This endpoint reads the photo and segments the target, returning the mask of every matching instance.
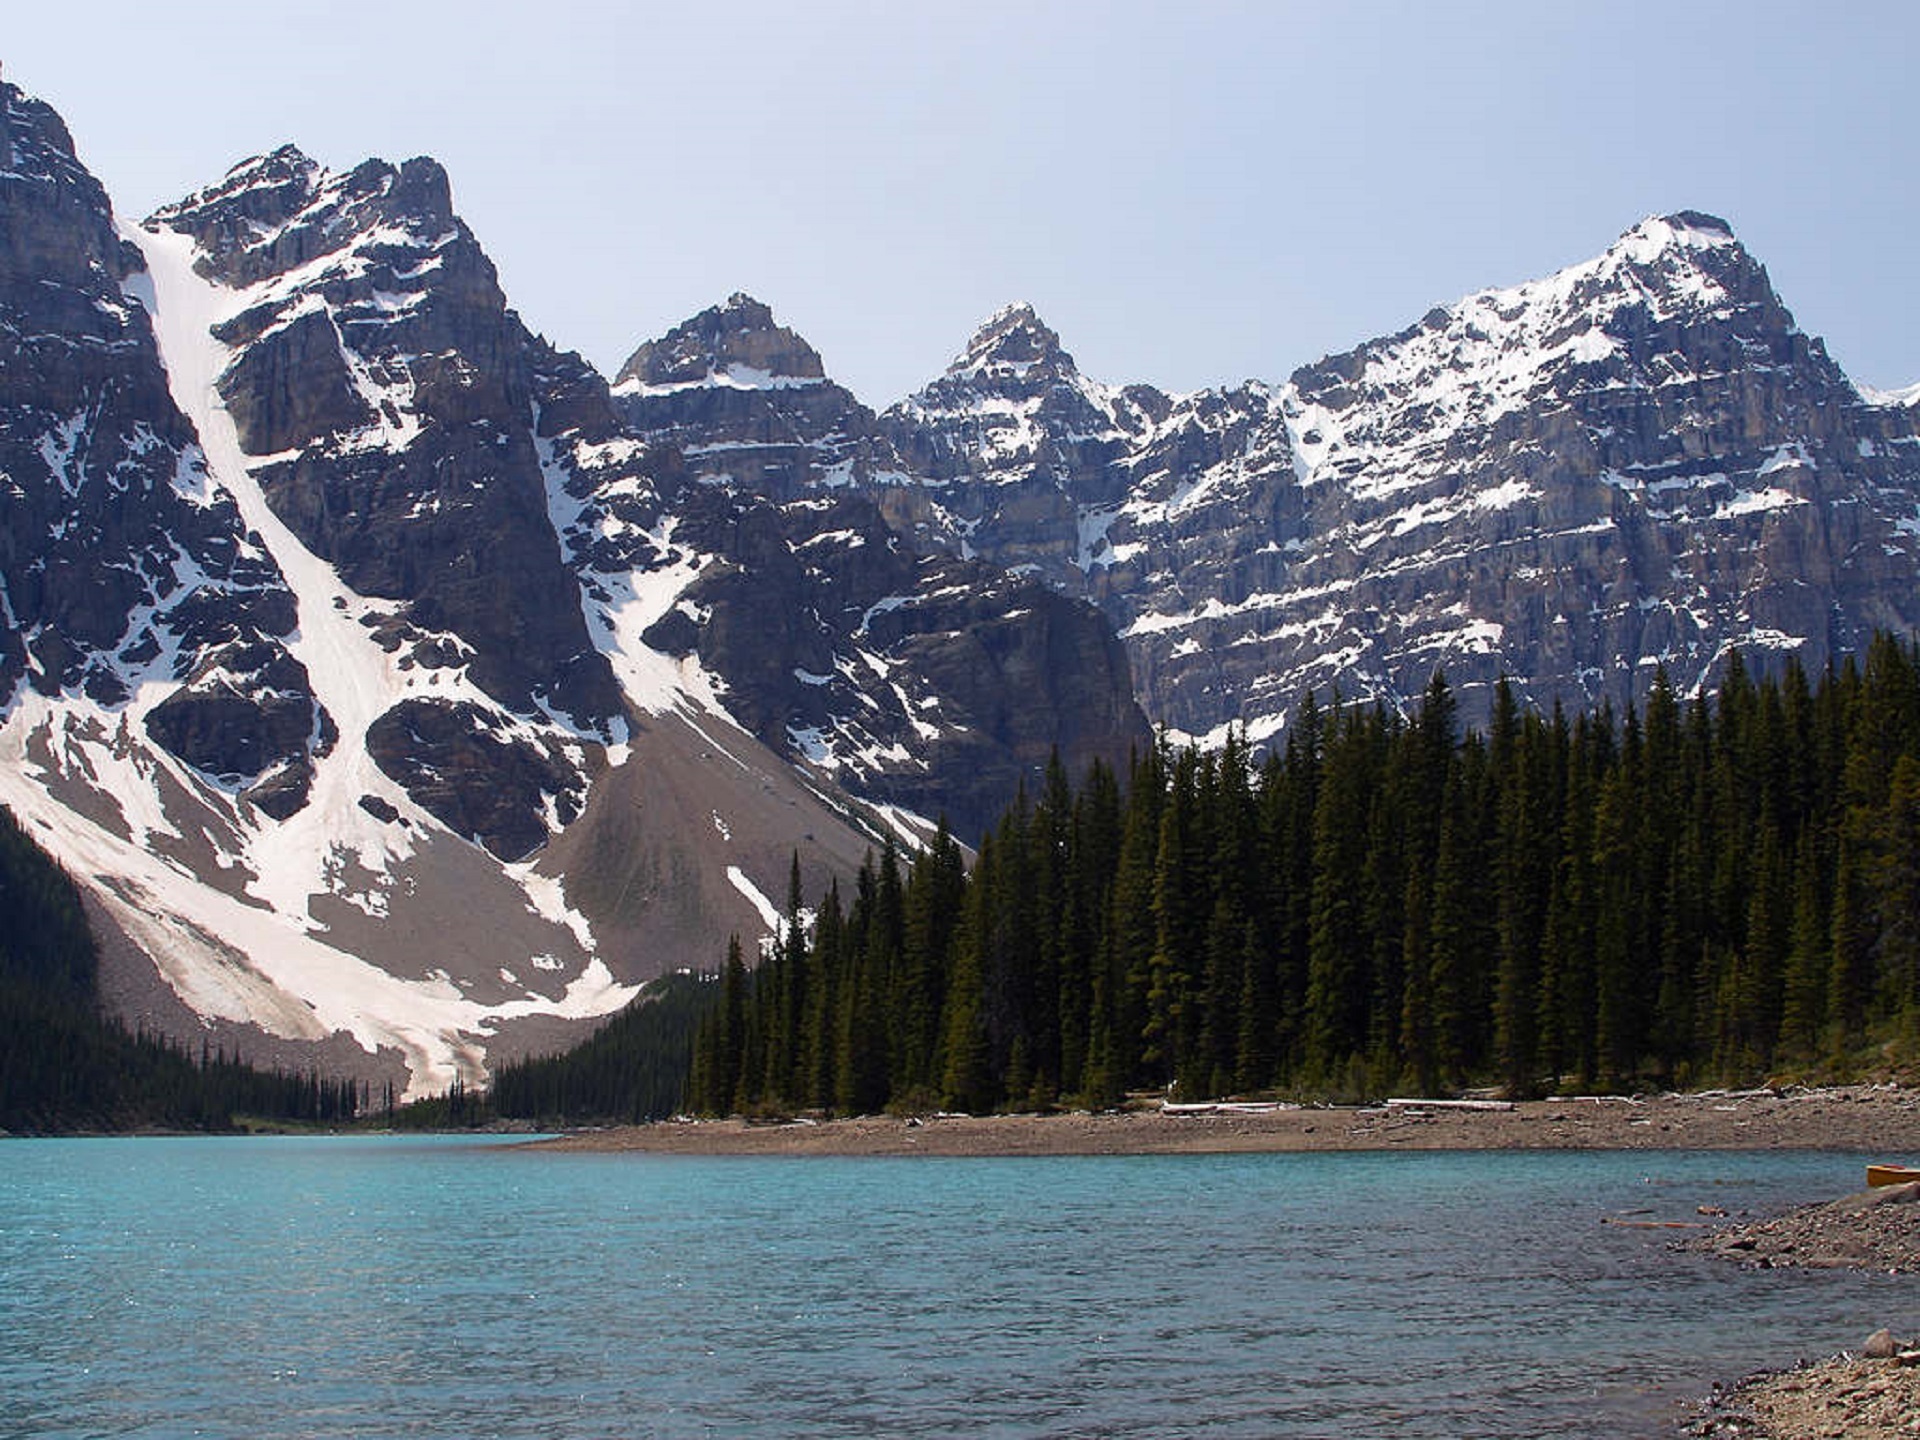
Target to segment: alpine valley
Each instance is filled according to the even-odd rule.
[[[806,895],[889,841],[917,845],[942,821],[972,842],[1056,754],[1071,774],[1173,737],[1272,741],[1306,691],[1402,707],[1442,668],[1473,724],[1503,674],[1526,703],[1629,706],[1662,666],[1681,691],[1708,689],[1734,647],[1758,670],[1792,655],[1811,672],[1880,631],[1920,630],[1920,388],[1888,396],[1859,388],[1801,330],[1725,222],[1693,212],[1642,221],[1595,259],[1540,281],[1475,295],[1280,381],[1186,395],[1090,380],[1029,306],[992,316],[940,378],[879,413],[831,380],[817,351],[741,294],[638,347],[612,381],[524,326],[431,159],[330,171],[288,146],[137,222],[118,216],[49,105],[0,84],[0,799],[85,890],[110,1007],[155,1029],[427,1092],[580,1034],[666,971],[715,964],[730,932],[751,940],[777,929],[795,856]]]

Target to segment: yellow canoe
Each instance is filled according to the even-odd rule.
[[[1868,1187],[1875,1187],[1920,1181],[1920,1168],[1897,1165],[1881,1164],[1866,1166],[1867,1183]]]

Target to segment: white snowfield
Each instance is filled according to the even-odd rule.
[[[1920,405],[1920,381],[1895,390],[1881,390],[1863,384],[1857,387],[1863,399],[1872,404],[1895,408],[1906,408]]]
[[[662,383],[648,383],[633,375],[611,388],[614,396],[636,396],[667,395],[713,387],[746,390],[805,389],[825,386],[828,382],[825,377],[777,375],[767,370],[734,362],[722,367],[711,368],[705,375],[692,379]]]
[[[420,979],[399,978],[330,942],[314,902],[340,898],[375,919],[413,885],[422,844],[449,844],[443,827],[380,771],[366,748],[366,728],[395,704],[414,695],[501,711],[461,670],[406,668],[376,643],[362,620],[392,612],[393,604],[359,595],[296,538],[268,506],[215,385],[232,354],[210,334],[214,325],[266,299],[289,296],[288,276],[245,290],[226,289],[195,274],[190,237],[121,225],[150,267],[126,289],[151,314],[174,400],[194,423],[204,453],[183,464],[178,486],[184,495],[225,490],[298,597],[298,628],[287,642],[339,734],[329,751],[315,757],[310,803],[282,823],[239,803],[230,787],[185,766],[146,739],[146,714],[175,689],[170,650],[141,666],[128,704],[107,709],[73,693],[51,701],[23,688],[0,730],[0,794],[42,844],[81,877],[113,877],[93,887],[115,920],[150,953],[183,999],[201,1015],[256,1022],[275,1035],[308,1040],[344,1030],[368,1050],[396,1046],[409,1065],[411,1096],[444,1089],[456,1075],[480,1079],[485,1036],[503,1021],[539,1014],[587,1019],[627,1004],[639,987],[618,984],[595,953],[591,927],[566,901],[561,883],[520,864],[503,870],[525,892],[525,909],[556,932],[550,952],[508,964],[509,973],[549,972],[560,954],[572,975],[559,999],[530,987],[514,998],[475,1001],[449,976],[463,967],[455,958]],[[402,447],[418,426],[404,397],[367,380],[371,412],[398,411],[401,424],[378,420],[366,443]],[[230,881],[219,889],[196,878],[177,851],[209,848]],[[361,806],[362,796],[384,801],[404,823],[383,823]],[[511,727],[552,738],[556,725],[505,716]],[[357,379],[368,365],[342,342]],[[81,793],[87,802],[74,809],[51,797]]]
[[[0,797],[35,839],[79,878],[102,877],[94,892],[117,924],[148,953],[182,999],[200,1015],[253,1023],[288,1040],[318,1040],[343,1030],[365,1049],[396,1048],[409,1069],[408,1098],[443,1091],[458,1074],[472,1081],[483,1074],[483,1038],[502,1021],[541,1013],[586,1018],[625,1005],[637,988],[618,985],[596,957],[575,977],[558,1003],[531,991],[524,999],[482,1005],[445,978],[408,981],[328,944],[309,919],[213,888],[164,855],[157,843],[184,837],[162,804],[162,795],[189,796],[243,845],[260,838],[231,805],[156,747],[130,739],[121,717],[88,712],[84,704],[27,695],[0,728]],[[81,780],[99,803],[120,802],[118,814],[99,824],[52,799],[47,790],[49,752],[63,777]]]

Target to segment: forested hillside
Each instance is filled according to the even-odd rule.
[[[1714,699],[1683,702],[1660,676],[1642,713],[1524,714],[1502,685],[1486,732],[1458,733],[1451,691],[1437,675],[1414,715],[1308,699],[1279,752],[1256,764],[1242,742],[1208,753],[1162,747],[1137,759],[1126,781],[1096,765],[1076,791],[1059,765],[986,836],[971,873],[948,835],[908,863],[890,848],[863,869],[851,896],[831,889],[808,914],[792,894],[785,939],[751,972],[734,946],[695,1052],[690,1103],[703,1111],[944,1105],[969,1110],[1113,1101],[1132,1088],[1173,1086],[1182,1098],[1273,1090],[1354,1096],[1496,1083],[1515,1095],[1573,1088],[1755,1081],[1776,1073],[1828,1075],[1912,1053],[1920,1021],[1920,659],[1909,645],[1885,637],[1814,684],[1796,667],[1756,682],[1735,653]],[[1894,1042],[1891,1052],[1863,1053],[1867,1037]]]
[[[678,973],[649,984],[642,994],[587,1040],[564,1054],[510,1061],[496,1069],[480,1118],[526,1118],[564,1125],[569,1119],[613,1119],[638,1122],[671,1116],[683,1106],[695,1033],[715,995],[714,976]]]
[[[95,989],[96,955],[78,894],[69,878],[23,833],[11,813],[0,806],[0,1131],[31,1132],[143,1128],[226,1129],[240,1116],[323,1122],[350,1120],[366,1108],[367,1098],[354,1083],[310,1074],[259,1071],[222,1052],[192,1055],[170,1041],[130,1032],[99,1013]]]

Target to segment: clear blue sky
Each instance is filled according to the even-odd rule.
[[[736,289],[753,292],[821,349],[830,372],[872,403],[885,405],[937,374],[986,315],[1016,298],[1032,301],[1092,376],[1184,390],[1251,377],[1281,380],[1298,365],[1408,324],[1434,305],[1588,258],[1645,215],[1690,207],[1724,215],[1769,269],[1786,302],[1858,380],[1889,388],[1920,380],[1920,80],[1920,4],[1896,0],[1816,6],[1796,0],[1421,3],[1033,0],[610,4],[587,0],[196,4],[71,0],[11,6],[0,35],[5,77],[56,105],[123,214],[137,216],[219,177],[233,162],[291,140],[331,167],[431,153],[450,169],[456,204],[499,266],[509,297],[532,327],[611,372],[632,347]]]

